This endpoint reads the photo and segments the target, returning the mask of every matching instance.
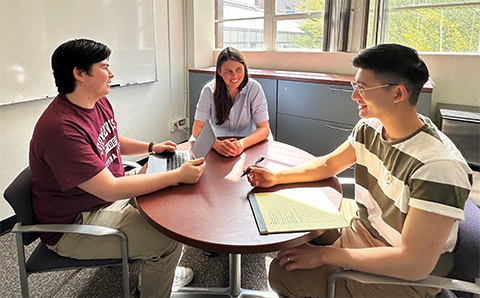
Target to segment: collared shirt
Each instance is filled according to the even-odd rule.
[[[260,84],[253,79],[249,78],[249,82],[237,95],[235,99],[234,104],[230,111],[228,119],[221,125],[216,125],[216,111],[213,97],[215,80],[208,82],[203,88],[196,110],[195,119],[204,123],[210,119],[212,127],[217,137],[234,136],[244,137],[249,135],[257,129],[256,125],[269,120],[267,101],[262,88]]]

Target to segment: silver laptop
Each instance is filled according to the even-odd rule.
[[[146,173],[155,173],[169,171],[177,168],[187,161],[203,157],[206,158],[212,147],[215,142],[216,138],[209,121],[206,122],[190,150],[176,151],[173,153],[153,154],[149,155]]]

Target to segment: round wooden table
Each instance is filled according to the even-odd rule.
[[[240,254],[260,253],[276,251],[301,245],[321,235],[322,231],[260,235],[247,195],[252,191],[275,191],[282,188],[295,187],[321,187],[335,206],[340,207],[342,199],[341,186],[336,177],[313,183],[301,183],[277,186],[267,189],[253,188],[249,183],[246,176],[239,178],[246,166],[252,164],[261,156],[267,158],[260,164],[272,170],[277,170],[297,165],[315,157],[298,148],[276,141],[264,141],[247,149],[239,157],[224,157],[211,150],[206,159],[206,168],[198,183],[177,185],[137,198],[140,211],[149,223],[165,235],[187,245],[207,250],[230,254],[230,288],[224,292],[217,289],[211,293],[223,293],[230,297],[249,296],[244,290],[240,288]],[[189,149],[190,143],[179,144],[179,150]],[[182,288],[189,292],[193,289]],[[261,296],[257,291],[254,296]]]

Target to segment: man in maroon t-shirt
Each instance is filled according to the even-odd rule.
[[[73,223],[106,226],[124,231],[128,239],[129,258],[144,260],[140,289],[142,297],[169,297],[175,275],[176,286],[183,286],[194,278],[191,269],[176,266],[180,257],[181,245],[160,233],[146,222],[129,198],[153,192],[177,183],[197,183],[206,165],[203,159],[192,160],[176,170],[162,173],[125,176],[120,155],[134,155],[175,150],[176,144],[169,141],[157,144],[139,141],[119,135],[112,107],[106,96],[110,91],[110,85],[113,75],[109,68],[108,58],[111,52],[107,46],[90,40],[81,39],[68,41],[57,48],[51,58],[55,81],[59,94],[46,109],[36,124],[30,144],[29,160],[33,184],[33,205],[37,220],[42,223]],[[81,259],[106,258],[120,258],[119,245],[107,237],[102,238],[75,234],[44,234],[40,237],[48,247],[60,255]]]

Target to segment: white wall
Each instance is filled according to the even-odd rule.
[[[187,4],[187,36],[188,68],[197,68],[213,66],[215,62],[214,57],[215,38],[214,34],[215,26],[214,22],[215,14],[215,0],[186,0]]]

